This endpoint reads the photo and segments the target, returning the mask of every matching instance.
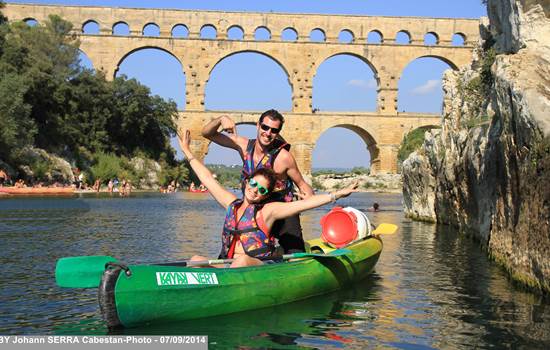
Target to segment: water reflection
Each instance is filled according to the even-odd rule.
[[[374,273],[366,280],[339,292],[272,308],[182,323],[124,330],[123,334],[208,334],[212,348],[342,348],[358,349],[388,347],[393,348],[489,348],[500,347],[547,348],[550,344],[550,316],[548,301],[512,286],[501,269],[490,262],[478,244],[456,234],[452,228],[413,222],[404,218],[401,211],[401,196],[392,194],[356,194],[337,203],[364,210],[377,201],[383,210],[369,215],[373,223],[390,222],[401,226],[397,234],[384,236],[384,250]],[[60,257],[82,255],[113,255],[127,262],[155,262],[183,259],[195,254],[218,255],[220,245],[220,233],[224,212],[209,196],[184,193],[171,194],[136,194],[128,199],[100,194],[70,198],[46,198],[0,199],[0,299],[0,334],[104,334],[108,332],[100,318],[95,289],[61,289],[55,286],[53,276],[55,260]],[[305,238],[319,236],[319,219],[331,208],[318,208],[301,216]]]

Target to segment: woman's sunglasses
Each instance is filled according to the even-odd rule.
[[[278,134],[279,133],[281,129],[280,128],[276,128],[270,127],[267,125],[262,123],[261,125],[260,123],[260,128],[264,131],[272,130],[271,131],[271,133],[276,134]]]
[[[262,195],[266,195],[269,191],[268,189],[259,184],[256,180],[252,178],[252,179],[249,180],[249,184],[251,188],[258,188],[258,192]]]

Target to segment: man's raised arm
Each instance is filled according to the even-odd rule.
[[[235,149],[242,155],[248,141],[248,139],[237,135],[236,130],[236,126],[233,120],[225,115],[219,117],[212,120],[202,128],[202,136],[219,145],[225,147]],[[227,132],[227,136],[218,131],[221,125],[221,130]]]

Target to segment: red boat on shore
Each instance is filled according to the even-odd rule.
[[[75,189],[72,187],[0,187],[0,193],[4,193],[12,195],[69,195],[74,194]]]

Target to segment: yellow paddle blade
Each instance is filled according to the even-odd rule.
[[[382,223],[377,226],[375,230],[373,230],[371,234],[373,235],[388,234],[393,234],[397,231],[398,227],[397,225],[386,223]]]

